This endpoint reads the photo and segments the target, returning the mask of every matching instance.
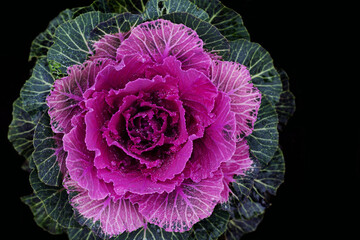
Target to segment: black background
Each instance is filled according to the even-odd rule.
[[[348,187],[360,176],[359,163],[359,140],[354,141],[341,133],[346,132],[354,136],[359,135],[359,129],[350,124],[349,119],[354,116],[347,106],[341,105],[338,100],[340,92],[349,90],[352,84],[341,84],[337,74],[346,67],[343,60],[337,58],[336,52],[343,51],[346,45],[339,47],[342,25],[340,19],[338,5],[314,3],[319,1],[245,0],[235,1],[228,0],[221,2],[240,13],[250,34],[252,41],[259,43],[270,52],[276,66],[285,69],[289,76],[291,91],[296,95],[297,112],[280,135],[280,143],[286,159],[286,169],[285,182],[280,188],[257,231],[244,236],[243,240],[260,239],[279,239],[310,238],[339,235],[343,237],[353,229],[351,223],[359,220],[351,220],[341,213],[350,213],[350,216],[358,217],[358,195],[359,187]],[[13,149],[6,137],[11,118],[12,102],[18,97],[21,86],[30,75],[29,71],[35,63],[27,61],[31,42],[61,10],[78,6],[88,5],[91,0],[64,0],[59,2],[51,1],[7,1],[2,7],[0,31],[1,36],[0,52],[1,56],[0,73],[1,83],[0,87],[1,129],[1,169],[2,229],[3,234],[10,232],[11,239],[66,239],[66,236],[56,236],[50,235],[37,227],[27,206],[21,203],[19,197],[32,193],[28,181],[28,174],[20,169],[23,160]],[[327,88],[332,84],[335,89]],[[341,227],[343,222],[347,227]]]

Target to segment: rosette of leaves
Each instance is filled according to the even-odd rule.
[[[289,88],[288,77],[284,71],[275,68],[270,54],[258,44],[250,41],[250,37],[240,15],[217,0],[96,0],[90,6],[65,10],[49,23],[48,28],[33,41],[30,51],[30,59],[37,59],[31,76],[21,89],[20,96],[13,104],[13,119],[9,127],[8,137],[17,152],[26,159],[23,169],[30,170],[30,184],[34,191],[31,195],[23,197],[22,201],[29,206],[38,225],[53,234],[67,233],[70,239],[102,239],[84,219],[80,218],[69,203],[70,197],[62,184],[64,167],[60,158],[65,158],[67,153],[58,148],[62,143],[58,134],[54,134],[51,127],[46,101],[55,80],[66,75],[66,69],[70,66],[84,62],[94,50],[93,43],[106,33],[127,32],[140,23],[161,18],[183,24],[197,32],[207,50],[223,60],[236,62],[246,66],[250,71],[252,82],[260,91],[262,95],[261,103],[253,131],[247,138],[250,154],[254,163],[251,169],[244,175],[235,177],[236,181],[231,184],[231,196],[227,202],[216,207],[212,215],[194,225],[192,229],[183,233],[166,231],[158,226],[150,224],[133,232],[127,232],[111,238],[115,240],[145,239],[149,240],[162,239],[238,239],[246,233],[254,231],[263,218],[266,208],[270,206],[270,200],[284,180],[285,165],[283,155],[278,142],[278,130],[282,128],[295,111],[295,99]]]

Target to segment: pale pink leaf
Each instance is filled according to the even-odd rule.
[[[68,190],[68,192],[76,192],[70,201],[71,205],[76,209],[77,213],[81,215],[81,217],[86,219],[86,221],[92,228],[95,224],[95,222],[100,221],[101,234],[107,237],[117,236],[126,231],[130,232],[146,225],[143,217],[138,210],[138,206],[133,204],[128,200],[124,198],[116,198],[108,197],[98,200],[91,198],[86,190],[78,186],[73,180],[65,179],[64,185]]]
[[[140,54],[150,56],[154,62],[161,63],[167,56],[175,56],[182,64],[183,69],[188,69],[193,68],[207,74],[209,70],[211,60],[208,54],[203,49],[203,42],[199,37],[195,31],[182,24],[175,24],[167,20],[160,19],[146,22],[139,25],[132,30],[130,35],[120,46],[117,51],[117,60],[121,60],[126,55]]]
[[[81,112],[82,108],[81,104],[84,99],[83,95],[87,89],[88,89],[94,84],[95,78],[100,70],[113,61],[110,60],[99,59],[92,61],[87,61],[81,65],[75,65],[68,68],[68,76],[55,81],[54,87],[47,99],[47,103],[49,107],[49,111],[48,112],[51,119],[52,130],[57,133],[66,133],[70,131],[71,127],[71,120],[73,116]]]
[[[191,227],[202,219],[209,217],[212,213],[216,204],[220,201],[223,188],[221,171],[217,171],[212,178],[204,179],[200,183],[196,183],[190,180],[186,180],[179,186],[175,190],[170,193],[139,195],[132,195],[130,198],[131,202],[139,204],[139,211],[145,218],[149,222],[157,225],[166,231],[177,232],[183,232],[191,229]]]
[[[222,198],[221,202],[225,202],[228,200],[230,191],[229,184],[235,181],[233,176],[240,175],[245,175],[245,172],[251,168],[253,163],[253,162],[250,157],[249,147],[245,138],[241,141],[236,143],[236,150],[234,154],[231,159],[225,162],[221,163],[220,167],[224,175],[223,181],[224,185],[224,189],[222,193]]]
[[[253,130],[261,100],[261,93],[251,82],[251,77],[248,69],[244,66],[235,62],[219,61],[213,61],[211,68],[211,80],[219,90],[225,92],[231,99],[231,111],[235,112],[236,120],[236,133],[238,140],[239,140],[251,134]]]
[[[93,44],[94,50],[95,50],[95,54],[91,56],[90,55],[90,59],[105,58],[109,58],[115,60],[116,60],[116,52],[121,43],[128,35],[128,33],[124,33],[118,32],[120,33],[110,34],[106,34],[100,39]]]

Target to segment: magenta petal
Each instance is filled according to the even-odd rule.
[[[199,120],[198,123],[202,125],[203,128],[209,126],[213,121],[213,113],[211,113],[214,107],[215,98],[217,95],[217,89],[205,75],[195,70],[190,69],[183,74],[179,79],[179,91],[180,99],[182,100],[187,111],[191,116]],[[199,135],[199,133],[196,134]]]
[[[221,91],[225,92],[231,99],[231,111],[235,112],[236,120],[236,134],[239,140],[251,134],[253,130],[261,100],[261,93],[251,82],[250,84],[251,78],[250,73],[246,67],[238,63],[222,61],[213,61],[211,72],[211,79],[217,88]]]
[[[102,134],[105,126],[104,123],[110,119],[111,115],[108,110],[108,106],[105,101],[105,97],[104,94],[99,93],[91,99],[87,100],[86,107],[90,110],[85,114],[86,131],[86,135],[85,139],[86,145],[88,149],[95,152],[94,162],[94,166],[99,169],[107,167],[111,165],[111,161],[115,161],[119,159],[120,150],[115,147],[109,147],[105,139]]]
[[[180,173],[184,170],[185,166],[191,155],[193,150],[193,142],[189,139],[180,150],[173,155],[168,158],[170,159],[165,159],[163,164],[160,167],[156,168],[146,169],[142,171],[152,177],[150,178],[154,181],[158,180],[160,181],[164,181],[168,179],[173,179],[175,175],[179,174]]]
[[[249,147],[246,140],[245,139],[241,141],[236,143],[236,150],[232,158],[229,160],[225,162],[221,163],[221,167],[220,167],[224,175],[223,184],[224,182],[224,189],[222,193],[222,198],[221,202],[224,202],[228,200],[230,191],[229,185],[230,183],[235,181],[234,178],[235,175],[245,175],[245,172],[250,169],[253,162],[250,158]]]
[[[212,122],[207,115],[211,112],[214,106],[214,100],[217,95],[217,89],[207,76],[201,72],[194,69],[190,69],[185,71],[181,69],[181,63],[172,56],[165,58],[162,64],[157,64],[151,68],[148,69],[146,73],[146,77],[152,77],[157,75],[164,76],[169,75],[177,79],[179,83],[179,95],[185,106],[189,107],[192,111],[199,115],[204,115],[202,120],[206,122],[206,126]]]
[[[217,95],[217,89],[207,76],[200,72],[194,69],[190,69],[185,71],[181,69],[181,64],[175,57],[171,56],[166,58],[165,58],[162,64],[157,64],[147,70],[146,77],[152,78],[157,75],[164,76],[169,75],[175,79],[178,79],[179,85],[179,96],[186,110],[187,126],[189,135],[194,135],[189,138],[194,139],[202,137],[205,127],[209,126],[214,121],[212,112],[214,105],[215,98]]]
[[[95,224],[95,222],[99,221],[102,232],[108,237],[118,235],[126,231],[131,232],[145,225],[143,216],[139,213],[137,205],[132,204],[129,200],[122,198],[118,198],[116,199],[109,197],[99,200],[97,200],[90,198],[88,192],[77,185],[75,181],[65,179],[64,186],[68,189],[68,193],[74,191],[78,194],[73,196],[70,202],[80,215],[87,219],[91,219],[91,224]]]
[[[111,185],[106,183],[98,178],[96,169],[93,164],[94,158],[94,152],[89,151],[86,147],[85,142],[85,126],[83,118],[80,114],[79,116],[74,117],[73,121],[75,124],[74,128],[69,133],[64,135],[63,140],[64,149],[68,154],[66,160],[66,165],[69,174],[71,178],[79,184],[83,188],[88,190],[89,196],[93,199],[102,199],[106,197],[111,191]]]
[[[145,56],[141,56],[137,54],[131,56],[125,57],[119,64],[115,65],[110,65],[103,69],[98,75],[96,79],[96,82],[92,91],[97,91],[115,89],[119,89],[124,88],[127,83],[137,79],[145,77],[145,70],[151,65],[148,58]],[[86,93],[86,97],[90,95],[89,93]]]
[[[143,174],[139,171],[135,170],[127,172],[123,172],[120,170],[116,171],[112,171],[107,169],[100,169],[98,172],[100,177],[105,181],[110,183],[111,182],[114,186],[114,190],[117,194],[121,196],[128,192],[132,193],[141,194],[161,193],[165,191],[166,192],[170,192],[174,190],[176,186],[180,185],[184,179],[182,175],[179,175],[170,180],[162,182],[156,182],[152,181],[150,177]]]
[[[139,25],[132,30],[129,38],[125,40],[117,50],[117,61],[122,60],[123,56],[137,54],[150,56],[154,62],[161,63],[167,56],[175,56],[182,64],[183,69],[187,69],[194,68],[206,74],[208,73],[211,62],[211,60],[207,53],[203,51],[203,41],[200,39],[195,31],[181,24],[175,24],[167,20],[160,19],[146,22]]]
[[[234,113],[230,111],[230,98],[220,91],[217,98],[216,97],[215,106],[213,112],[216,116],[215,122],[206,129],[203,138],[194,141],[194,148],[193,155],[188,166],[191,170],[190,176],[193,181],[198,182],[205,178],[211,176],[214,171],[218,169],[221,163],[227,161],[233,156],[236,147],[235,138],[235,118]]]
[[[98,59],[94,61],[87,61],[81,65],[75,65],[68,68],[68,76],[55,81],[54,87],[47,99],[47,103],[49,107],[48,113],[51,118],[51,124],[54,132],[59,133],[66,133],[70,131],[71,127],[71,118],[82,111],[81,105],[80,103],[84,100],[83,96],[84,92],[92,86],[99,71],[113,62],[110,60]]]
[[[198,183],[195,183],[190,180],[186,180],[171,193],[136,195],[130,197],[131,202],[139,204],[139,211],[145,218],[149,222],[157,225],[166,231],[177,232],[183,232],[191,229],[191,227],[202,219],[209,217],[212,213],[216,204],[220,201],[221,197],[220,195],[223,189],[222,179],[222,175],[221,171],[217,171],[212,178],[205,179]]]

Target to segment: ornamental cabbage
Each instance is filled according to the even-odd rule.
[[[203,238],[216,239],[223,234],[226,239],[235,239],[255,229],[269,203],[268,195],[274,195],[283,180],[284,164],[278,141],[277,124],[286,122],[294,110],[294,97],[281,83],[287,80],[286,74],[275,69],[268,53],[259,45],[248,41],[248,34],[239,15],[216,1],[194,1],[182,0],[177,3],[159,0],[149,0],[146,5],[141,1],[98,1],[87,7],[65,11],[50,23],[47,37],[41,33],[34,41],[30,56],[38,59],[32,76],[25,84],[18,99],[14,104],[13,120],[9,129],[9,138],[18,152],[26,157],[34,194],[22,199],[33,211],[37,222],[41,227],[53,233],[67,232],[70,239],[171,239],[175,238],[188,239]],[[228,18],[231,31],[223,28],[223,20]]]

